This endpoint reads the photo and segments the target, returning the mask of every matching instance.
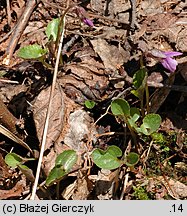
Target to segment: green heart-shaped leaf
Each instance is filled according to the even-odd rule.
[[[23,163],[23,158],[15,153],[8,153],[5,157],[5,161],[7,165],[13,168],[14,168]]]
[[[129,116],[130,114],[130,108],[129,104],[126,100],[122,99],[117,99],[113,101],[112,100],[111,106],[111,110],[114,115],[119,116]]]
[[[60,166],[55,166],[50,172],[48,176],[47,175],[46,184],[48,186],[56,182],[61,180],[67,173],[61,166],[59,167]]]
[[[91,109],[95,106],[95,102],[94,101],[86,100],[85,102],[85,106],[89,109]]]
[[[145,87],[147,82],[147,73],[145,69],[146,68],[143,68],[139,70],[134,74],[133,79],[133,85],[135,89],[130,92],[140,99],[142,99],[144,94]]]
[[[118,168],[122,163],[117,157],[121,157],[122,156],[122,152],[121,149],[116,146],[111,146],[105,151],[99,149],[95,149],[91,155],[94,162],[97,166],[104,169],[108,169],[109,170]]]
[[[139,161],[139,155],[137,153],[131,152],[126,156],[125,160],[125,164],[128,166],[132,166],[136,165]]]
[[[120,148],[114,145],[110,146],[109,146],[107,150],[107,152],[115,157],[121,157],[122,156],[122,152]]]
[[[57,156],[55,163],[56,166],[63,166],[64,169],[67,173],[70,169],[71,171],[71,169],[76,162],[77,160],[77,155],[75,151],[73,150],[67,150],[63,152]]]
[[[160,115],[156,114],[149,114],[145,116],[143,120],[143,124],[141,125],[140,129],[143,134],[148,135],[152,134],[152,133],[157,131],[159,128],[161,123],[161,119]]]
[[[50,22],[48,24],[45,32],[48,38],[48,40],[51,40],[51,36],[52,37],[52,41],[54,41],[54,43],[57,39],[58,31],[60,20],[60,18],[55,18],[57,19],[54,19]]]
[[[24,59],[39,59],[47,53],[47,49],[43,49],[42,47],[37,44],[33,44],[33,45],[26,46],[19,49],[18,56]]]

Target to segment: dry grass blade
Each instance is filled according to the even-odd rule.
[[[6,128],[0,124],[0,133],[1,133],[10,139],[19,144],[28,150],[32,153],[33,153],[31,149],[24,141],[19,138],[14,134]]]

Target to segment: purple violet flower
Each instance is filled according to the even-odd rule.
[[[166,51],[168,52],[162,52],[165,56],[165,58],[161,58],[161,60],[160,61],[164,68],[168,69],[170,72],[174,72],[175,71],[178,64],[176,60],[171,57],[178,56],[179,56],[183,54],[184,53],[178,52]]]
[[[95,26],[94,25],[93,22],[89,19],[87,18],[88,16],[84,8],[82,7],[80,7],[76,6],[75,8],[75,12],[82,22],[83,22],[87,25],[91,27]]]
[[[159,60],[163,66],[165,68],[171,72],[174,72],[175,71],[178,64],[176,60],[171,57],[178,56],[179,56],[183,54],[184,53],[179,52],[169,51],[162,51],[154,49],[149,53],[153,58],[159,59]]]
[[[95,26],[94,25],[92,21],[86,18],[85,17],[82,21],[87,25],[91,27]]]

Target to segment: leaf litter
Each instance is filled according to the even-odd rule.
[[[105,200],[118,199],[186,199],[186,161],[187,157],[186,136],[186,68],[187,64],[186,51],[186,33],[187,29],[186,6],[183,1],[137,1],[136,11],[132,11],[130,0],[112,0],[107,4],[92,0],[86,5],[81,2],[88,15],[87,19],[93,21],[94,27],[87,26],[87,21],[80,25],[80,21],[73,11],[68,12],[63,47],[63,64],[59,70],[50,119],[42,166],[43,175],[40,176],[40,182],[44,182],[54,166],[57,156],[64,151],[73,149],[79,157],[69,172],[60,181],[61,186],[58,196],[54,192],[55,184],[45,189],[47,193],[38,191],[37,195],[39,199],[47,198],[72,200],[94,199]],[[41,62],[24,60],[18,57],[18,48],[37,43],[44,48],[48,47],[45,32],[46,25],[54,18],[59,17],[58,7],[63,11],[66,7],[66,3],[59,3],[59,1],[44,1],[35,8],[21,36],[9,65],[4,65],[7,47],[11,40],[11,35],[6,35],[14,28],[24,10],[25,2],[20,0],[16,4],[12,3],[9,11],[12,15],[11,20],[6,13],[6,0],[1,4],[0,41],[0,70],[4,75],[0,77],[0,96],[9,111],[18,119],[24,120],[24,129],[17,128],[17,135],[22,134],[21,139],[33,150],[39,153],[53,74],[51,69],[44,66]],[[135,72],[143,66],[142,62],[147,66],[149,91],[151,101],[150,110],[161,115],[162,121],[159,131],[163,135],[153,143],[142,135],[135,147],[128,130],[124,127],[122,118],[113,116],[108,108],[113,100],[121,96],[132,105],[138,107],[138,99],[125,89],[132,87],[132,79]],[[33,156],[20,145],[15,145],[13,141],[1,135],[0,161],[1,167],[0,190],[2,195],[0,199],[24,199],[32,192],[32,181],[26,181],[26,174],[17,168],[12,169],[5,164],[4,157],[12,150],[24,158]],[[126,156],[130,152],[136,151],[140,155],[139,162],[132,167],[124,164],[113,170],[105,170],[97,167],[91,155],[94,150],[98,148],[105,151],[112,145],[118,146]],[[154,49],[165,51],[177,51],[184,54],[177,58],[178,65],[172,81],[168,73],[157,60],[153,60],[145,54]],[[36,173],[37,153],[36,161],[27,163],[31,172]],[[92,109],[88,109],[84,104],[88,100],[96,102]],[[136,14],[133,30],[131,23],[132,12]],[[55,60],[49,53],[47,61],[49,64]],[[15,80],[18,84],[6,83]],[[142,126],[140,121],[137,126]]]

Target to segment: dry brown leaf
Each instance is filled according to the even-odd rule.
[[[166,182],[162,176],[161,176],[156,179],[158,179],[162,182],[167,189],[169,194],[171,194],[169,195],[176,199],[185,198],[187,197],[187,186],[184,184],[180,182],[173,179],[169,179],[168,177],[168,183]]]
[[[110,17],[114,17],[116,14],[129,10],[131,6],[129,0],[121,0],[115,1],[117,0],[111,0],[107,2],[105,1],[95,0],[91,0],[91,7],[96,11],[102,13],[100,14],[106,13],[110,15]],[[107,11],[106,9],[107,7]]]
[[[103,62],[104,65],[106,69],[114,71],[119,67],[123,65],[129,58],[130,56],[129,52],[125,51],[122,47],[119,46],[117,49],[117,47],[113,45],[109,45],[104,39],[98,38],[100,39],[91,40],[91,42],[95,51],[100,57]]]
[[[93,186],[91,182],[87,177],[87,176],[82,173],[80,172],[82,171],[78,172],[78,176],[77,177],[75,189],[73,194],[72,195],[72,199],[75,200],[84,200],[88,199],[88,197],[92,190],[92,186]]]
[[[57,83],[52,103],[52,107],[49,122],[48,134],[45,149],[49,149],[57,139],[59,136],[63,127],[64,112],[65,106],[60,86]],[[46,115],[46,113],[48,105],[50,92],[50,86],[48,89],[42,90],[38,96],[33,104],[33,114],[37,132],[38,137],[40,142],[41,142],[43,131]]]
[[[95,185],[94,192],[95,198],[101,200],[110,200],[113,195],[114,184],[116,180],[117,177],[118,179],[119,170],[112,171],[108,170],[101,169],[103,170],[99,171],[97,176],[95,175],[91,175],[88,177],[91,181],[95,181]]]
[[[1,153],[0,154],[0,185],[1,187],[3,185],[3,181],[6,180],[6,179],[11,177],[12,175],[12,174],[5,162],[3,157]]]
[[[63,128],[57,140],[55,141],[53,146],[48,153],[44,155],[43,160],[43,170],[46,175],[47,176],[52,168],[53,168],[55,164],[55,160],[57,156],[65,150],[71,149],[65,144],[64,143],[64,138],[68,131],[69,127],[68,121],[70,113],[71,113],[76,109],[81,108],[76,104],[63,93],[62,93],[64,100],[64,104],[66,104],[65,108],[64,121]],[[80,164],[82,164],[78,162],[78,166]]]
[[[21,180],[17,181],[16,185],[12,188],[8,190],[0,190],[0,200],[4,200],[9,198],[20,197],[25,190],[26,182],[26,180],[24,179],[19,179]]]

